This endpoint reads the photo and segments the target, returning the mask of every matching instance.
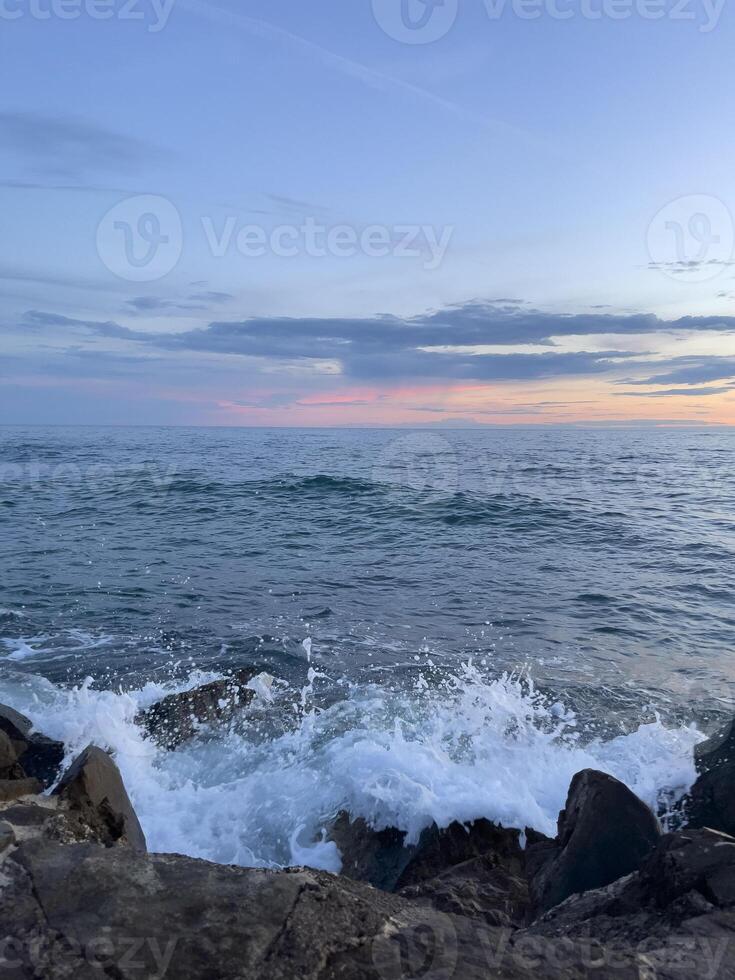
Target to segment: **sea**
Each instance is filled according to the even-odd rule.
[[[735,429],[682,427],[496,427],[401,429],[90,427],[0,427],[0,700],[27,714],[39,730],[65,741],[69,758],[92,742],[114,753],[152,851],[177,852],[224,863],[268,867],[303,864],[338,872],[342,856],[329,837],[329,822],[343,809],[378,828],[395,825],[415,841],[425,826],[483,818],[552,835],[573,773],[590,766],[622,780],[669,821],[695,776],[691,748],[735,712]],[[242,716],[170,752],[158,748],[135,721],[138,712],[170,692],[183,691],[242,668],[273,677]]]

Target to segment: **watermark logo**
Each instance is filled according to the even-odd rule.
[[[419,908],[412,915],[398,917],[389,922],[386,928],[376,935],[371,945],[372,963],[381,980],[418,980],[422,978],[437,980],[450,980],[457,975],[458,955],[458,939],[454,923],[448,915],[428,909]]]
[[[138,195],[121,201],[109,210],[98,225],[96,238],[98,254],[105,266],[117,277],[133,282],[151,282],[162,278],[174,269],[181,256],[183,245],[183,233],[180,215],[172,202],[163,197],[154,195]]]
[[[647,232],[647,248],[650,261],[648,267],[680,282],[701,283],[716,278],[727,268],[732,266],[735,249],[735,222],[729,208],[717,197],[699,194],[679,197],[662,207],[650,222]]]
[[[435,272],[443,262],[453,237],[454,227],[423,224],[364,225],[324,224],[309,215],[297,224],[260,225],[244,223],[236,214],[217,218],[203,214],[191,224],[190,238],[196,235],[212,258],[219,259],[235,255],[247,260],[262,258],[392,258],[418,260],[425,271]],[[181,216],[173,203],[162,196],[138,195],[119,202],[104,215],[97,228],[96,241],[98,254],[104,265],[119,278],[140,283],[161,279],[175,268],[183,253],[184,242]]]
[[[421,504],[428,504],[445,500],[457,493],[459,485],[459,465],[456,453],[451,443],[444,437],[432,432],[415,432],[393,439],[383,447],[372,470],[373,481],[389,488],[396,502],[415,503],[416,497]]]
[[[459,0],[372,0],[372,7],[374,18],[385,34],[397,41],[408,44],[427,44],[441,39],[450,31],[457,17]]]
[[[694,25],[700,33],[710,33],[718,26],[727,0],[475,0],[476,7],[484,8],[488,21],[492,23],[511,17],[523,21],[551,20],[556,21],[585,20],[594,22],[631,20],[684,22]],[[387,36],[406,44],[424,44],[439,40],[447,35],[457,19],[459,0],[372,0],[372,8],[375,21]]]

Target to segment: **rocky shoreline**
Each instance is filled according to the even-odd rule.
[[[406,845],[404,833],[392,827],[378,831],[342,812],[328,830],[344,860],[340,876],[302,868],[272,871],[219,865],[174,854],[151,854],[115,762],[100,747],[88,746],[62,774],[65,746],[33,730],[30,720],[0,704],[0,980],[227,978],[365,980],[584,977],[648,980],[655,978],[735,978],[735,722],[696,748],[697,781],[679,809],[681,829],[664,834],[655,814],[624,785],[605,773],[585,769],[574,777],[553,840],[526,828],[503,828],[485,820],[426,829],[416,844]],[[162,746],[172,749],[205,725],[231,718],[253,695],[249,678],[238,676],[159,701],[139,721]]]

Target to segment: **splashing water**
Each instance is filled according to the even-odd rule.
[[[70,758],[91,741],[113,751],[152,851],[177,852],[224,863],[273,867],[300,863],[339,872],[341,860],[335,844],[325,839],[328,823],[342,808],[380,828],[395,826],[407,832],[407,842],[415,841],[425,826],[486,817],[507,826],[530,827],[552,836],[573,774],[589,766],[617,776],[654,809],[662,799],[684,794],[695,777],[691,747],[703,736],[693,727],[668,729],[659,719],[609,740],[585,737],[573,713],[545,698],[529,680],[513,674],[488,681],[470,664],[432,687],[423,680],[411,691],[340,681],[342,697],[320,710],[313,697],[324,676],[310,668],[307,687],[300,691],[278,682],[255,702],[239,725],[206,734],[172,753],[159,750],[135,723],[136,713],[165,694],[202,684],[217,675],[196,672],[180,687],[150,683],[136,691],[96,690],[91,680],[65,691],[38,677],[17,686],[11,703],[28,714],[42,731],[65,742]]]

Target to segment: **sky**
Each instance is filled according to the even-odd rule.
[[[0,423],[319,426],[505,424],[735,424],[735,71],[735,4],[718,0],[268,0],[0,0]]]

